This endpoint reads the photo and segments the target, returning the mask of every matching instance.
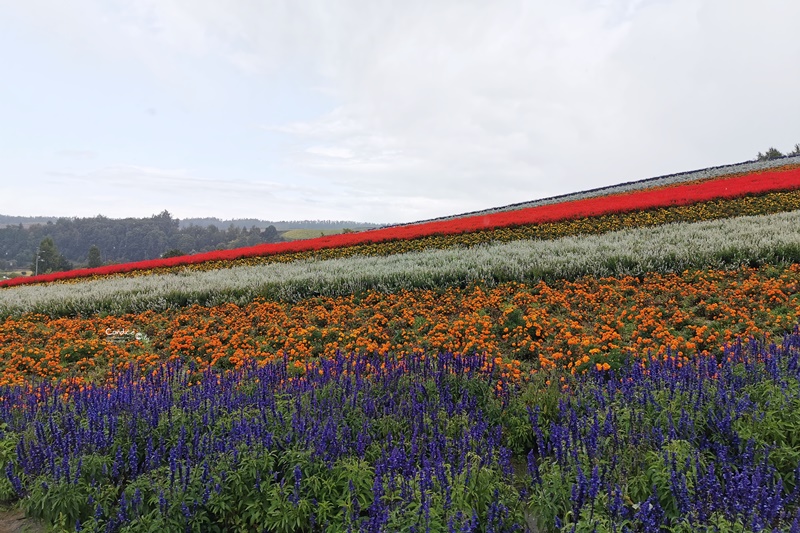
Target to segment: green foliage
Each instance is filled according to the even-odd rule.
[[[545,439],[549,438],[549,427],[551,422],[555,421],[558,414],[558,401],[562,397],[560,389],[562,373],[555,371],[537,373],[531,381],[512,393],[509,398],[508,404],[502,412],[502,422],[505,445],[513,451],[517,456],[525,457],[530,450],[537,449],[538,443],[545,446],[546,442],[536,443],[536,436],[531,425],[531,414],[535,412],[538,419],[538,425]]]
[[[5,475],[6,469],[9,464],[13,467],[15,463],[16,453],[16,446],[19,439],[18,434],[8,431],[8,425],[4,423],[0,423],[0,503],[6,503],[14,500],[17,496],[7,476]]]
[[[88,516],[89,510],[85,496],[86,487],[76,487],[68,482],[48,483],[44,479],[37,483],[33,484],[29,494],[21,502],[27,516],[41,519],[51,524],[73,524],[83,516]]]
[[[290,229],[292,230],[285,231],[280,234],[282,239],[291,241],[309,239],[318,237],[343,233],[343,230],[335,229],[324,230],[310,229]]]
[[[52,238],[48,237],[41,241],[37,252],[33,258],[30,269],[35,273],[42,274],[61,271],[71,270],[73,266],[64,256],[60,254]]]
[[[162,258],[169,258],[182,256],[187,254],[182,251],[179,249],[175,248],[169,250],[161,255]]]
[[[87,257],[87,264],[88,268],[94,268],[99,267],[103,265],[103,263],[101,255],[100,250],[96,245],[92,245],[89,249]]]
[[[50,237],[57,244],[61,253],[70,261],[83,263],[88,260],[90,267],[101,265],[90,251],[95,246],[101,251],[106,262],[119,263],[159,258],[166,250],[177,249],[194,252],[202,252],[225,248],[229,249],[282,241],[274,226],[263,227],[234,225],[221,229],[217,226],[196,224],[180,227],[179,222],[166,210],[159,214],[144,218],[111,219],[103,216],[88,218],[62,218],[50,220],[38,219],[27,225],[18,224],[0,227],[0,248],[7,252],[5,259],[12,260],[18,265],[27,265],[31,258],[38,250],[37,245],[43,238]]]
[[[538,523],[546,532],[555,530],[555,521],[557,517],[564,522],[571,523],[572,511],[572,503],[570,499],[574,476],[572,472],[565,471],[558,463],[552,460],[545,460],[539,466],[541,483],[534,485],[527,501],[527,506],[530,513],[537,518]]]
[[[737,418],[732,425],[743,440],[753,440],[757,447],[769,450],[768,455],[769,461],[781,477],[785,486],[795,488],[795,470],[800,462],[800,400],[797,381],[779,383],[765,379],[745,388],[749,399],[757,404],[757,415],[749,414]]]
[[[771,146],[766,152],[762,154],[761,152],[758,153],[757,158],[758,161],[763,161],[775,159],[783,157],[783,154],[778,150]]]
[[[757,156],[757,160],[760,161],[775,159],[785,156],[795,156],[800,155],[800,143],[794,145],[793,150],[784,154],[778,150],[773,147],[771,147],[764,153],[759,152]]]

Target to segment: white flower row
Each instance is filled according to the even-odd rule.
[[[370,289],[390,292],[405,289],[434,288],[483,280],[488,283],[516,280],[531,281],[542,279],[573,278],[582,275],[632,275],[707,267],[728,267],[751,263],[800,261],[800,211],[786,213],[624,230],[601,235],[568,237],[552,240],[531,240],[485,244],[474,247],[424,251],[377,257],[356,256],[347,258],[235,267],[210,271],[185,270],[178,273],[112,278],[44,285],[26,285],[0,290],[0,316],[38,311],[50,315],[139,312],[149,309],[158,310],[190,304],[214,305],[226,302],[245,303],[258,296],[293,301],[315,295],[339,296]]]

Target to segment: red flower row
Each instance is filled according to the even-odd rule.
[[[107,274],[202,263],[208,261],[228,261],[240,258],[307,251],[397,240],[408,240],[436,234],[457,234],[504,227],[535,224],[603,215],[613,213],[628,212],[680,205],[688,205],[720,198],[725,199],[776,191],[800,189],[800,167],[730,177],[724,177],[697,183],[683,184],[658,189],[637,191],[483,215],[372,230],[358,233],[341,234],[305,240],[261,245],[230,250],[223,250],[165,259],[159,259],[47,274],[34,277],[20,277],[0,282],[0,286],[10,286],[38,282],[44,282]]]

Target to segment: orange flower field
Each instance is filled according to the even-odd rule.
[[[336,351],[405,354],[416,352],[484,353],[503,362],[507,378],[519,379],[530,373],[557,367],[579,372],[590,366],[616,368],[626,356],[670,353],[674,355],[711,354],[738,336],[768,336],[790,331],[800,319],[800,265],[780,269],[768,266],[727,271],[712,270],[618,278],[592,278],[531,285],[509,283],[491,287],[476,285],[461,288],[407,291],[395,294],[370,293],[336,298],[309,298],[294,304],[259,300],[243,306],[228,304],[210,308],[194,306],[183,309],[118,316],[52,319],[36,314],[0,322],[1,384],[20,384],[33,377],[95,379],[115,368],[135,363],[147,366],[178,358],[196,363],[200,370],[210,366],[233,369],[251,357],[264,362],[287,357],[302,367],[307,360],[334,355]]]

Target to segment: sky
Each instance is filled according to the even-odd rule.
[[[800,7],[798,0],[565,0],[554,1],[396,0],[29,0],[0,3],[0,215],[146,217],[168,210],[176,218],[207,217],[276,220],[341,220],[382,223],[407,222],[503,205],[661,175],[750,160],[771,146],[787,153],[800,141],[800,39],[797,35]]]

